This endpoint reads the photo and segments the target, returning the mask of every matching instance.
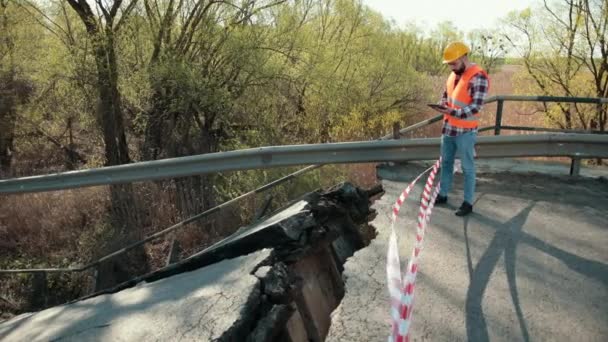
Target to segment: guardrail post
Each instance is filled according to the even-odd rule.
[[[261,219],[268,211],[269,210],[272,203],[273,197],[274,196],[271,195],[267,196],[263,205],[259,209],[256,213],[254,217],[254,221],[257,221]]]
[[[94,279],[94,285],[93,292],[97,292],[103,290],[102,281],[104,276],[107,277],[106,275],[102,274],[101,270],[102,264],[100,263],[95,266]]]
[[[90,275],[89,282],[86,294],[90,294],[96,292],[97,286],[98,270],[98,266],[93,266],[90,270]]]
[[[165,265],[168,266],[178,261],[179,261],[180,255],[182,251],[182,250],[181,246],[178,240],[174,237],[172,240],[168,256],[167,257]]]
[[[503,106],[504,100],[498,100],[497,103],[496,119],[494,131],[495,135],[500,135],[501,126],[503,110]]]
[[[579,158],[573,158],[571,159],[570,176],[578,176],[580,175],[581,159]]]
[[[29,301],[30,310],[39,310],[46,307],[48,294],[47,277],[46,272],[36,272],[32,274],[32,286]]]
[[[393,125],[393,139],[399,139],[400,137],[400,123],[398,122],[394,122]]]

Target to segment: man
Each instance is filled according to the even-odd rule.
[[[479,123],[479,113],[489,89],[489,79],[487,74],[482,68],[468,60],[469,49],[463,42],[453,42],[446,47],[443,54],[443,63],[448,65],[452,71],[446,83],[446,88],[440,102],[441,107],[434,108],[445,115],[442,132],[441,154],[442,158],[441,171],[441,190],[434,204],[447,203],[448,195],[452,185],[455,154],[458,153],[462,163],[462,169],[465,177],[464,188],[464,200],[459,209],[454,213],[458,216],[464,216],[470,214],[473,210],[476,176],[474,157],[475,153],[474,147],[476,142],[477,130]]]

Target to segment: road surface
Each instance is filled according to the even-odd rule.
[[[452,214],[462,201],[462,175],[456,175],[455,189],[449,196],[449,205],[435,208],[425,239],[416,290],[411,336],[414,341],[608,341],[608,181],[604,178],[573,178],[535,173],[502,172],[479,175],[474,214],[464,219]],[[389,307],[385,263],[390,224],[390,208],[407,183],[383,180],[386,194],[373,205],[378,214],[372,223],[378,235],[368,247],[357,252],[345,265],[346,296],[332,315],[332,324],[327,341],[386,341],[390,328]],[[404,261],[411,253],[421,186],[417,186],[401,209],[397,226],[400,236],[401,257]],[[410,180],[423,169],[415,165],[395,171],[401,178]]]

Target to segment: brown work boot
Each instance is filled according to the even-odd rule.
[[[473,206],[469,203],[465,201],[464,201],[460,207],[455,213],[456,216],[465,216],[473,212]]]

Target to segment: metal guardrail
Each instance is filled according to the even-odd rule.
[[[494,130],[495,135],[500,135],[502,125],[503,107],[505,101],[532,102],[560,102],[571,103],[604,104],[608,103],[608,98],[596,98],[574,97],[565,97],[543,96],[525,96],[503,95],[498,96],[493,96],[485,100],[484,103],[489,104],[487,103],[497,102],[497,106]]]
[[[245,150],[225,152],[137,163],[94,169],[75,171],[39,176],[0,180],[0,194],[49,191],[99,185],[123,183],[179,177],[216,172],[308,164],[346,163],[405,160],[403,154],[404,150],[400,151],[401,160],[387,149],[394,148],[390,143],[385,145],[368,142],[355,142],[309,145],[264,147]],[[495,135],[499,135],[501,128],[522,130],[572,132],[584,132],[578,131],[558,130],[528,127],[502,126],[503,101],[525,101],[587,103],[608,104],[608,98],[555,97],[547,96],[522,96],[502,95],[487,98],[485,103],[498,102],[496,116],[496,124],[492,127],[481,128],[480,131],[494,129]],[[444,116],[438,115],[398,131],[403,134],[439,121]],[[421,139],[404,142],[403,149],[410,149],[414,146],[419,146],[415,151],[420,151],[419,147],[433,140]],[[380,141],[390,139],[394,135],[384,135]],[[418,154],[412,158],[425,159],[423,155]],[[369,144],[375,145],[378,150],[374,150]],[[603,132],[585,132],[594,134]]]
[[[443,116],[443,114],[441,114],[412,125],[398,131],[399,134],[402,135],[409,132],[429,125],[442,120]],[[396,139],[395,134],[389,134],[380,138],[380,140],[394,139],[395,137]]]
[[[554,102],[577,103],[589,103],[604,104],[608,104],[608,98],[599,98],[577,97],[570,97],[548,96],[537,96],[503,95],[498,95],[487,98],[484,102],[489,103],[501,101],[507,101],[530,102]]]
[[[543,132],[564,133],[587,134],[608,134],[608,131],[594,131],[570,129],[557,129],[538,127],[519,126],[501,125],[500,128],[502,130],[516,130],[520,131]],[[484,127],[478,130],[478,132],[481,132],[489,130],[495,130],[497,126],[487,126],[489,127]]]
[[[505,95],[499,95],[490,97],[485,99],[484,104],[497,102],[497,106],[495,118],[495,125],[490,127],[486,127],[479,129],[480,132],[494,129],[494,135],[500,135],[501,129],[532,130],[538,131],[555,132],[567,133],[580,132],[575,130],[553,130],[549,129],[543,130],[542,128],[534,129],[530,129],[530,127],[506,126],[502,125],[503,110],[505,101],[524,102],[555,102],[576,103],[599,104],[608,104],[608,98],[565,97],[543,96],[527,96]],[[442,120],[443,115],[441,114],[402,129],[398,132],[402,135],[406,133]],[[608,132],[588,131],[582,131],[581,133],[605,134]],[[394,138],[392,133],[379,138],[382,140]]]
[[[47,191],[108,184],[114,184],[188,176],[216,172],[316,164],[356,163],[390,161],[425,160],[435,159],[438,155],[441,138],[426,138],[428,139],[389,140],[265,147],[169,159],[47,175],[4,180],[0,180],[0,193],[4,194]],[[480,136],[477,141],[478,157],[516,157],[539,156],[585,158],[608,158],[608,136],[589,134],[541,134],[543,135],[505,136]]]

